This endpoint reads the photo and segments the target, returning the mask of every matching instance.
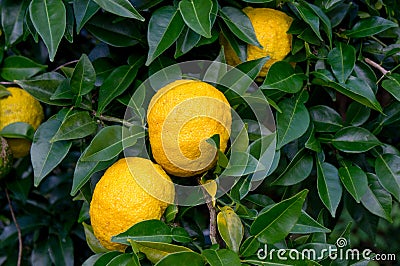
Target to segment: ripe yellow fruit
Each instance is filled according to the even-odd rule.
[[[43,109],[40,103],[25,90],[15,87],[6,88],[12,95],[0,99],[0,130],[13,123],[20,122],[28,123],[36,130],[44,119]],[[20,158],[29,154],[31,144],[30,140],[13,138],[8,138],[7,140],[15,158]]]
[[[165,86],[156,93],[151,100],[148,108],[147,117],[149,135],[151,148],[154,159],[164,168],[166,172],[176,176],[186,177],[196,175],[211,169],[215,164],[217,157],[217,152],[214,146],[205,141],[217,133],[220,137],[220,150],[225,152],[229,138],[232,123],[231,110],[229,103],[222,92],[211,85],[202,81],[192,80],[177,80]]]
[[[292,35],[287,33],[293,20],[292,18],[283,12],[268,8],[259,8],[245,7],[243,10],[249,18],[253,26],[257,38],[259,42],[263,47],[263,48],[248,44],[247,49],[247,61],[258,59],[266,56],[270,57],[259,73],[259,77],[265,77],[271,65],[276,62],[284,59],[291,50]],[[227,63],[234,66],[240,64],[241,61],[225,38],[220,38],[221,43],[224,47],[225,55]]]
[[[100,180],[96,185],[90,205],[90,218],[94,234],[105,248],[112,250],[123,250],[127,247],[122,244],[111,242],[111,237],[123,232],[130,228],[135,224],[144,220],[156,219],[160,219],[168,205],[174,201],[174,186],[169,177],[160,166],[147,159],[136,157],[128,157],[119,160],[108,168]]]

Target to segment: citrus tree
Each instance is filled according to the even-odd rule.
[[[295,0],[178,0],[174,1],[142,0],[0,0],[0,134],[1,138],[0,181],[0,265],[238,265],[368,265],[373,259],[394,263],[400,255],[400,207],[400,74],[399,70],[400,40],[400,3],[389,0],[319,0],[315,1]]]

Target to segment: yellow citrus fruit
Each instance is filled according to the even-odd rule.
[[[12,152],[6,140],[2,137],[0,137],[0,179],[1,179],[7,176],[7,175],[11,170],[13,161],[13,157]]]
[[[265,77],[270,66],[275,62],[283,60],[291,50],[292,35],[287,33],[288,30],[293,20],[292,18],[283,12],[268,8],[259,8],[245,7],[243,10],[249,18],[251,22],[258,40],[263,47],[263,48],[248,44],[247,49],[247,61],[258,59],[266,56],[270,57],[259,73],[259,77]],[[225,38],[220,38],[221,43],[224,47],[225,55],[227,63],[234,66],[240,64],[241,61]]]
[[[1,130],[8,125],[18,122],[23,122],[31,125],[36,130],[44,119],[43,109],[40,103],[25,90],[15,87],[6,88],[12,95],[0,99],[0,130]],[[20,158],[29,154],[31,143],[30,141],[25,139],[9,138],[7,140],[15,158]]]
[[[219,134],[220,140],[219,146],[221,151],[225,151],[229,138],[232,119],[230,106],[223,93],[211,85],[202,81],[192,80],[177,80],[160,89],[152,98],[149,105],[147,115],[148,129],[151,147],[153,156],[157,163],[163,167],[167,173],[177,176],[186,177],[196,175],[211,169],[215,164],[217,157],[217,152],[214,146],[205,141],[216,134]]]
[[[160,219],[168,205],[174,201],[174,186],[169,177],[161,167],[147,159],[136,157],[128,157],[119,160],[108,168],[100,180],[96,185],[90,205],[90,218],[94,234],[105,248],[112,250],[123,250],[127,247],[122,244],[112,242],[111,237],[123,232],[130,228],[135,224],[144,220],[156,219]]]

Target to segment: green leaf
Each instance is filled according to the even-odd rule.
[[[232,250],[237,253],[239,250],[240,244],[242,240],[244,233],[244,229],[241,220],[237,214],[230,207],[226,206],[221,209],[222,210],[218,213],[217,218],[218,231],[228,248]]]
[[[240,39],[245,42],[256,46],[262,48],[262,47],[257,38],[253,27],[251,22],[247,15],[240,9],[233,7],[227,6],[219,9],[219,14],[228,28],[229,28],[232,33]]]
[[[134,225],[124,232],[112,237],[111,241],[115,242],[129,245],[129,240],[134,241],[141,241],[160,242],[171,243],[172,239],[171,230],[166,224],[159,220],[145,220]]]
[[[150,19],[148,29],[147,38],[149,46],[148,56],[147,57],[146,66],[150,65],[151,62],[160,55],[174,43],[178,38],[182,31],[184,27],[184,22],[181,15],[177,9],[172,6],[163,6],[155,11]]]
[[[359,38],[371,36],[393,27],[397,27],[399,26],[395,23],[389,20],[385,19],[381,17],[374,16],[364,19],[363,19],[356,23],[352,28],[352,29],[345,31],[343,34],[351,38]]]
[[[295,226],[291,229],[291,233],[294,234],[304,234],[317,233],[319,232],[324,233],[328,233],[332,231],[315,220],[309,215],[304,211],[303,210]]]
[[[384,189],[380,183],[378,178],[375,174],[367,173],[368,183],[369,185],[367,190],[363,197],[361,198],[361,202],[365,208],[369,210],[372,213],[387,220],[387,221],[392,222],[391,214],[392,208],[392,198],[389,192]]]
[[[357,203],[360,203],[361,199],[368,189],[368,181],[367,177],[365,173],[361,168],[356,165],[350,164],[352,163],[344,162],[342,167],[339,168],[339,176],[343,184],[346,189],[353,197]]]
[[[48,242],[49,248],[48,252],[53,263],[53,264],[69,266],[73,266],[74,264],[74,248],[72,240],[69,236],[65,237],[63,237],[56,235],[50,235]]]
[[[265,80],[260,89],[277,89],[289,93],[295,93],[299,92],[302,88],[303,84],[304,74],[300,73],[296,73],[293,67],[287,62],[283,61],[280,61],[273,64],[269,69]]]
[[[87,149],[81,154],[81,155],[77,162],[77,163],[74,170],[73,181],[72,187],[70,192],[71,196],[75,196],[78,191],[87,183],[93,174],[97,172],[105,169],[112,165],[116,160],[118,158],[114,158],[106,161],[82,161],[82,158],[85,157]]]
[[[296,223],[301,214],[301,210],[307,194],[309,190],[302,190],[302,191],[290,198],[282,201],[274,205],[266,211],[262,213],[255,219],[250,228],[251,235],[256,236],[258,240],[262,243],[266,243],[271,244],[275,243],[285,238],[289,233],[293,227]]]
[[[174,57],[177,58],[193,49],[200,40],[202,36],[198,34],[192,30],[188,27],[186,27],[183,31],[179,37],[176,42],[176,49]]]
[[[185,229],[181,227],[173,227],[171,231],[172,237],[173,240],[177,242],[184,243],[188,243],[192,241],[191,237]]]
[[[97,128],[97,124],[89,114],[87,111],[79,111],[67,116],[66,116],[59,129],[51,140],[51,142],[54,142],[62,140],[69,140],[74,139],[83,138],[94,133]]]
[[[320,19],[319,17],[310,6],[304,1],[300,2],[302,3],[293,3],[292,5],[297,11],[300,16],[311,28],[314,33],[315,33],[319,40],[323,41],[323,39],[321,35],[319,30],[320,24]]]
[[[100,7],[109,12],[117,15],[123,17],[131,18],[143,21],[145,20],[133,6],[128,0],[115,0],[111,1],[105,0],[94,0]]]
[[[70,84],[71,89],[72,93],[77,96],[81,96],[86,94],[90,92],[94,87],[96,76],[95,70],[92,64],[87,55],[83,54],[82,55],[75,67],[71,77]]]
[[[101,41],[112,46],[119,47],[127,47],[132,46],[139,43],[143,37],[141,33],[139,32],[137,23],[130,20],[118,20],[117,17],[112,16],[98,12],[95,16],[94,16],[85,24],[85,28],[94,36]]]
[[[301,182],[307,178],[310,175],[313,168],[313,158],[305,149],[301,149],[295,156],[282,174],[278,176],[278,178],[271,183],[271,185],[290,186]]]
[[[43,242],[36,243],[33,249],[30,257],[30,261],[31,265],[52,265],[52,263],[49,254],[49,247],[47,241],[41,241]]]
[[[184,266],[188,265],[195,266],[204,266],[204,261],[203,257],[199,254],[192,251],[183,251],[181,252],[173,253],[166,256],[156,264],[154,265],[157,266],[168,266],[172,265],[177,266]]]
[[[229,176],[241,176],[246,175],[252,173],[254,173],[257,168],[259,167],[258,162],[258,160],[254,158],[251,154],[244,152],[234,152],[231,156],[231,157],[227,166],[224,172],[223,171],[224,175]],[[258,169],[261,170],[263,169]]]
[[[314,125],[316,133],[317,132],[335,132],[343,128],[341,116],[333,109],[332,108],[325,105],[316,105],[318,106],[314,106],[309,109],[310,115]]]
[[[66,26],[66,9],[62,0],[33,0],[30,4],[29,8],[30,18],[35,28],[43,40],[48,50],[49,54],[50,61],[54,62],[53,61],[59,45],[64,34]]]
[[[83,161],[107,161],[112,159],[116,157],[123,149],[131,146],[135,144],[139,138],[144,137],[144,129],[138,126],[134,126],[130,129],[120,126],[115,125],[113,126],[108,126],[99,131],[97,135],[93,139],[89,145],[84,156],[80,159]]]
[[[248,257],[254,254],[259,250],[260,244],[256,237],[252,236],[248,237],[250,238],[245,239],[240,247],[240,255],[243,257]]]
[[[26,1],[4,0],[6,1],[2,1],[1,6],[0,12],[2,30],[5,38],[5,48],[8,48],[18,41],[23,36],[24,32],[24,22],[26,13],[26,9],[30,2]]]
[[[227,265],[232,266],[240,266],[242,265],[240,259],[236,253],[231,250],[225,249],[214,250],[212,249],[205,249],[207,250],[203,250],[202,254],[206,259],[207,263],[211,266],[223,266]]]
[[[134,245],[138,248],[140,252],[144,253],[149,260],[153,263],[155,264],[168,255],[180,252],[193,252],[193,251],[186,247],[161,242],[139,241],[133,241]]]
[[[93,230],[92,226],[87,224],[83,222],[82,224],[84,229],[85,236],[86,242],[90,249],[95,253],[100,253],[107,252],[108,250],[102,246],[100,242],[96,237],[93,232]]]
[[[179,3],[179,9],[183,19],[187,26],[197,33],[207,38],[211,38],[211,30],[212,26],[211,22],[212,22],[211,16],[215,16],[217,14],[212,14],[213,6],[213,2],[210,0],[197,1],[189,0],[181,0]]]
[[[94,1],[90,0],[73,0],[73,7],[76,23],[76,33],[79,34],[79,33],[86,23],[87,22],[95,15],[100,8]]]
[[[127,266],[140,266],[140,263],[136,253],[131,252],[133,253],[127,253],[121,254],[115,257],[107,263],[107,266],[118,266],[122,265]]]
[[[8,125],[3,128],[0,132],[0,136],[7,138],[23,138],[32,141],[35,131],[33,127],[30,124],[22,122],[16,122]]]
[[[334,147],[344,152],[351,153],[358,153],[365,152],[371,149],[376,146],[382,143],[370,132],[366,129],[359,127],[348,126],[342,129],[337,132],[332,140]]]
[[[358,126],[360,126],[367,122],[370,115],[371,111],[368,107],[357,102],[352,102],[349,106],[346,112],[346,121],[345,121],[347,125]]]
[[[247,43],[237,38],[226,25],[219,21],[218,20],[218,24],[221,29],[221,33],[223,37],[219,40],[221,40],[221,44],[224,48],[226,50],[229,45],[232,49],[233,49],[235,53],[239,58],[241,62],[246,62],[247,60]]]
[[[392,154],[384,154],[378,156],[375,162],[375,168],[376,174],[382,186],[395,197],[397,201],[400,201],[400,156]]]
[[[382,108],[379,103],[375,96],[373,91],[369,85],[365,81],[355,77],[350,76],[350,77],[345,84],[341,84],[334,82],[330,82],[326,84],[328,86],[332,88],[354,100],[377,111],[382,112]]]
[[[400,101],[400,74],[395,73],[387,77],[389,78],[384,80],[382,82],[382,87],[387,91],[398,101]]]
[[[42,65],[37,63],[26,57],[20,56],[8,56],[4,61],[3,66],[0,70],[0,74],[2,78],[9,81],[25,79],[29,78],[33,76],[46,69],[48,65]]]
[[[310,117],[307,109],[304,104],[308,98],[308,94],[305,92],[301,92],[297,97],[283,100],[278,104],[280,109],[286,111],[279,114],[279,111],[276,115],[277,131],[277,149],[279,149],[288,143],[298,138],[304,134],[307,130],[309,126],[310,121]]]
[[[106,265],[115,257],[121,254],[121,252],[115,251],[111,251],[104,253],[100,254],[101,256],[97,258],[98,259],[94,261],[94,263],[86,265],[89,266],[101,266]]]
[[[131,65],[125,65],[117,67],[105,80],[101,86],[99,92],[98,107],[97,112],[101,114],[110,102],[127,90],[134,80],[137,74],[139,67],[144,63],[144,57],[140,57],[135,64]]]
[[[35,133],[31,149],[31,159],[34,172],[34,185],[38,186],[44,177],[45,177],[61,162],[68,153],[72,145],[72,142],[60,141],[55,143],[51,143],[50,141],[58,130],[61,124],[61,121],[54,119],[47,121],[39,126]]]
[[[62,100],[51,100],[52,96],[59,86],[65,79],[62,75],[56,72],[49,72],[35,77],[29,80],[20,80],[15,82],[26,91],[27,91],[34,97],[40,101],[52,105],[58,105],[62,106],[69,105],[68,101]]]
[[[355,66],[356,56],[356,50],[352,45],[348,45],[341,42],[339,42],[336,47],[331,50],[328,55],[327,60],[328,64],[330,65],[335,76],[337,80],[341,83],[345,83],[349,77],[353,70]]]
[[[300,2],[304,5],[309,5],[307,6],[313,10],[313,11],[319,18],[322,23],[322,27],[326,34],[329,40],[330,48],[332,45],[332,27],[330,19],[324,12],[321,8],[317,6],[306,2],[307,1],[304,1]]]
[[[335,166],[326,162],[321,162],[317,157],[317,183],[318,193],[321,200],[331,214],[332,217],[335,217],[336,211],[341,199],[342,195],[342,186],[340,182],[339,172]]]

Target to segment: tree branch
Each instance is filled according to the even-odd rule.
[[[7,199],[11,214],[13,221],[16,227],[18,238],[19,245],[18,246],[18,255],[17,266],[19,266],[21,265],[22,255],[23,244],[22,239],[22,235],[21,230],[17,221],[15,215],[11,202],[8,190],[9,189],[5,188],[6,197]]]
[[[365,60],[365,62],[378,70],[384,75],[385,75],[390,72],[385,69],[380,65],[368,58],[363,59]]]

